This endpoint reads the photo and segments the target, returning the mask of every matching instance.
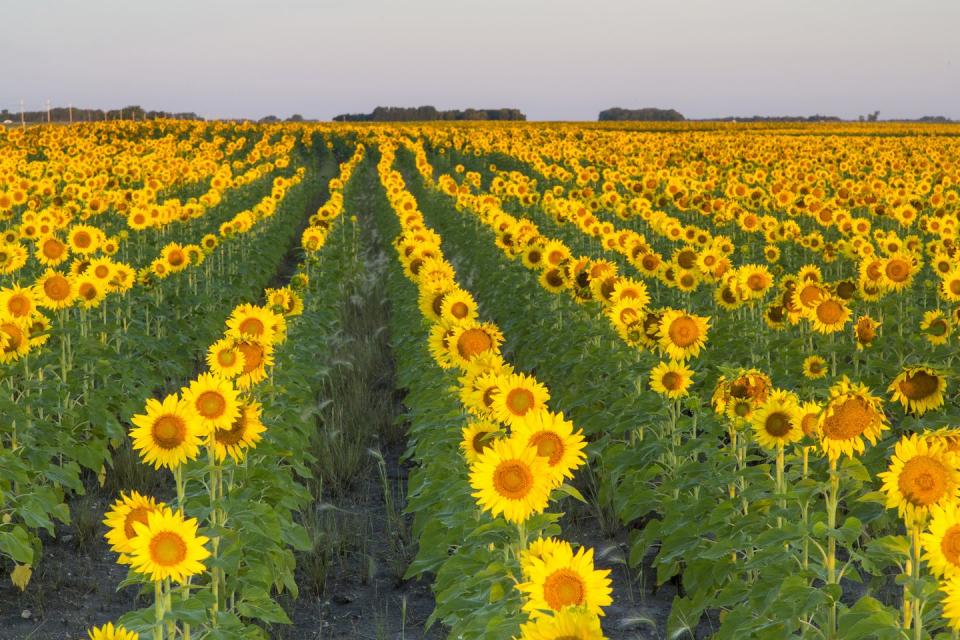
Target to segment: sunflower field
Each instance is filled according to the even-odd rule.
[[[18,600],[50,589],[49,555],[87,526],[109,551],[95,571],[128,597],[123,611],[99,611],[75,633],[94,639],[374,637],[298,618],[296,601],[322,598],[353,555],[390,558],[390,590],[423,583],[429,599],[422,617],[404,612],[395,637],[587,640],[606,638],[960,638],[960,418],[955,365],[960,336],[960,132],[953,126],[884,124],[250,124],[156,120],[0,130],[0,576],[0,639]],[[376,477],[378,523],[338,537],[330,527],[348,508],[340,501]],[[370,560],[358,584],[377,580]],[[376,606],[360,602],[360,619]]]

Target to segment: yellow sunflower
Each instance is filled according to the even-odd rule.
[[[688,395],[688,388],[692,385],[694,372],[681,362],[661,362],[651,370],[649,380],[651,389],[657,393],[671,399],[676,399]]]
[[[950,627],[954,632],[960,632],[960,576],[954,576],[940,583],[940,590],[945,594],[942,602],[943,610],[943,615],[947,620]]]
[[[542,616],[521,626],[521,635],[519,640],[602,640],[606,637],[603,634],[598,616],[594,613],[582,608],[566,607],[552,616]]]
[[[535,620],[551,613],[555,614],[569,607],[580,607],[596,615],[603,615],[603,607],[612,604],[610,570],[597,570],[594,566],[593,550],[581,547],[574,555],[570,547],[559,546],[546,560],[531,560],[528,581],[516,586],[527,598],[522,608]]]
[[[241,462],[245,456],[246,450],[254,447],[262,438],[262,434],[266,429],[261,420],[261,404],[252,401],[241,403],[238,417],[234,419],[229,428],[214,428],[207,441],[213,448],[216,461],[223,461],[228,454],[236,462]]]
[[[120,498],[115,501],[110,511],[106,513],[103,522],[109,529],[105,536],[113,551],[121,554],[118,561],[123,564],[129,564],[128,554],[132,551],[130,542],[137,535],[134,526],[135,521],[146,525],[148,513],[167,508],[162,503],[158,503],[154,498],[143,495],[136,491],[132,491],[128,494],[121,494]]]
[[[960,265],[952,269],[941,278],[939,289],[940,294],[943,299],[949,302],[960,302]]]
[[[694,315],[678,310],[667,310],[660,319],[658,329],[659,344],[662,350],[676,361],[683,361],[688,358],[697,356],[707,340],[707,333],[709,326],[709,318]]]
[[[36,288],[39,298],[38,303],[45,308],[56,310],[66,308],[73,302],[75,295],[74,285],[70,278],[49,268],[36,282]]]
[[[183,400],[198,419],[198,425],[205,433],[209,433],[214,429],[221,429],[230,430],[234,422],[240,415],[240,403],[237,391],[230,380],[207,373],[201,375],[182,390]]]
[[[85,273],[76,277],[75,282],[76,297],[79,301],[80,306],[87,309],[98,307],[106,297],[107,293],[107,285],[91,275]]]
[[[574,431],[574,425],[561,414],[543,409],[527,413],[523,419],[513,423],[512,430],[512,437],[516,438],[529,447],[535,448],[539,456],[544,457],[547,461],[554,478],[555,485],[560,485],[564,480],[573,478],[573,471],[582,465],[586,459],[585,447],[586,443],[581,431]]]
[[[827,404],[819,416],[818,427],[821,448],[831,460],[836,460],[843,454],[853,457],[855,453],[863,453],[865,449],[864,438],[872,444],[876,443],[882,432],[889,428],[880,399],[871,395],[867,387],[859,383],[853,383],[845,376],[831,387]]]
[[[819,416],[822,411],[822,407],[817,403],[812,401],[808,401],[801,404],[797,413],[798,419],[797,421],[804,436],[812,438],[816,437]]]
[[[480,454],[478,460],[470,467],[470,484],[475,491],[472,495],[476,498],[481,509],[488,511],[495,517],[502,514],[505,519],[514,523],[522,523],[532,515],[541,513],[547,507],[551,486],[552,474],[548,467],[547,459],[538,455],[537,449],[527,446],[515,438],[496,440]]]
[[[210,552],[203,546],[208,542],[208,538],[197,535],[198,525],[196,519],[185,519],[180,512],[165,511],[155,511],[148,514],[147,523],[133,522],[136,535],[131,541],[132,549],[130,556],[132,568],[139,573],[149,576],[152,581],[156,582],[167,579],[182,583],[188,578],[204,571],[203,561],[210,556]]]
[[[242,351],[237,347],[234,340],[225,338],[218,341],[209,347],[206,360],[211,371],[216,375],[223,378],[230,379],[240,376],[245,367],[245,358]]]
[[[952,327],[950,321],[945,314],[938,310],[930,310],[925,312],[920,325],[920,329],[929,343],[933,345],[941,345],[947,342],[952,332]]]
[[[851,312],[842,299],[831,295],[825,295],[819,299],[813,307],[807,311],[807,316],[812,324],[815,331],[825,334],[841,331],[850,318]]]
[[[462,438],[460,446],[468,465],[473,465],[482,453],[491,446],[501,433],[500,425],[488,420],[479,419],[470,421],[462,430]]]
[[[235,342],[235,347],[244,355],[244,366],[242,372],[236,379],[237,389],[244,390],[264,380],[267,375],[267,369],[273,365],[273,345],[254,339],[248,338]]]
[[[13,318],[0,314],[0,363],[9,363],[20,359],[30,351],[30,341],[29,322],[24,319]]]
[[[804,359],[803,364],[803,375],[809,379],[817,379],[825,377],[827,374],[829,369],[826,360],[822,357],[818,355],[811,355]]]
[[[227,321],[227,335],[238,339],[252,338],[262,343],[273,344],[279,344],[283,342],[286,334],[286,323],[283,316],[260,306],[244,303],[234,309]]]
[[[459,288],[456,288],[446,293],[442,298],[440,304],[440,317],[443,321],[451,324],[476,321],[477,315],[477,304],[471,294]]]
[[[952,578],[960,575],[960,503],[954,501],[941,505],[935,505],[930,508],[930,519],[927,531],[921,535],[921,541],[924,552],[924,558],[931,573],[938,578]]]
[[[140,634],[128,630],[122,626],[115,626],[111,623],[99,627],[93,627],[88,632],[88,636],[89,640],[140,640]]]
[[[475,357],[489,351],[498,353],[503,337],[499,329],[491,323],[464,322],[453,327],[451,335],[448,341],[448,351],[453,361],[459,366],[464,367]]]
[[[886,508],[896,508],[909,527],[916,523],[923,523],[933,505],[944,506],[956,501],[960,479],[958,461],[953,453],[947,452],[943,442],[926,438],[917,434],[902,437],[897,444],[888,470],[877,475],[883,483],[882,490],[887,495]]]
[[[0,315],[4,315],[15,319],[25,319],[32,315],[37,309],[38,302],[36,293],[33,287],[22,287],[16,284],[11,287],[7,287],[0,290]]]
[[[168,395],[162,402],[152,399],[147,400],[146,413],[133,416],[132,421],[135,428],[130,431],[134,449],[139,451],[145,464],[152,464],[158,469],[163,466],[173,470],[185,462],[197,458],[201,436],[207,432],[202,430],[196,415],[191,411],[189,405],[176,394]]]
[[[553,537],[544,538],[541,536],[529,543],[526,549],[521,551],[520,561],[521,571],[525,579],[529,579],[530,570],[535,560],[546,562],[561,548],[566,548],[572,556],[572,549],[569,542]]]
[[[941,407],[944,402],[944,394],[946,390],[946,377],[935,369],[925,366],[907,367],[892,381],[887,390],[892,394],[891,400],[902,404],[904,410],[919,417],[928,411]]]
[[[800,407],[798,401],[792,394],[781,392],[773,392],[750,416],[750,420],[757,443],[762,447],[769,450],[776,450],[778,446],[782,446],[800,440],[803,436],[803,432],[800,422]]]
[[[491,395],[491,409],[498,420],[503,423],[514,427],[529,414],[535,413],[544,408],[550,397],[547,388],[534,378],[523,374],[513,374],[506,376],[498,377],[496,388]]]

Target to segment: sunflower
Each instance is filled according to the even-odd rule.
[[[20,319],[25,319],[32,315],[37,309],[37,295],[33,287],[20,287],[18,284],[11,287],[0,290],[0,316],[5,315],[11,318]]]
[[[432,357],[437,365],[444,369],[453,369],[456,365],[451,354],[450,343],[454,330],[442,324],[438,323],[431,327],[428,339],[428,349]]]
[[[902,404],[905,411],[918,417],[930,410],[937,409],[943,405],[946,388],[946,377],[935,369],[925,366],[916,366],[904,369],[889,385],[888,390],[892,395],[891,400]]]
[[[900,291],[909,286],[912,282],[914,276],[918,270],[913,257],[907,254],[901,253],[897,253],[892,255],[883,262],[881,267],[882,273],[882,282],[884,287],[889,290],[896,291]]]
[[[136,521],[146,525],[148,513],[167,508],[152,497],[145,496],[136,491],[132,491],[128,494],[121,494],[120,498],[114,502],[110,511],[106,513],[103,522],[109,529],[105,536],[113,551],[121,554],[118,561],[123,564],[129,564],[128,554],[132,551],[131,540],[137,535],[133,525]]]
[[[529,579],[530,574],[530,570],[536,560],[546,562],[562,548],[564,548],[572,554],[572,549],[570,543],[561,539],[552,537],[544,538],[541,536],[529,543],[526,549],[521,550],[520,562],[521,570],[524,579]]]
[[[0,314],[0,363],[8,363],[18,360],[30,352],[30,341],[29,322],[25,319],[13,318]]]
[[[896,508],[909,527],[916,523],[923,523],[933,506],[944,506],[955,502],[960,486],[960,472],[955,454],[946,451],[944,442],[926,438],[917,433],[902,437],[897,444],[888,470],[877,475],[883,481],[882,490],[887,495],[886,508]]]
[[[954,576],[940,583],[940,590],[945,594],[942,601],[943,615],[947,620],[950,627],[954,632],[960,632],[960,576]]]
[[[88,636],[89,640],[140,640],[140,635],[134,631],[130,631],[119,625],[115,627],[112,623],[108,623],[100,627],[93,627],[88,632]]]
[[[238,394],[231,381],[205,372],[182,390],[183,400],[198,419],[198,427],[208,433],[215,429],[231,430],[235,421],[240,417],[240,402]]]
[[[175,394],[171,394],[161,402],[154,399],[148,399],[146,405],[146,413],[133,416],[131,420],[135,428],[130,431],[130,435],[134,449],[140,452],[145,464],[153,464],[158,470],[162,465],[172,470],[184,463],[197,457],[202,434],[195,414],[190,410],[189,405]]]
[[[920,330],[923,332],[926,339],[931,345],[941,345],[947,342],[952,332],[950,320],[939,310],[930,310],[925,312],[922,320],[920,324]]]
[[[453,361],[462,367],[468,365],[471,359],[486,352],[499,353],[500,344],[503,340],[503,336],[498,327],[490,323],[464,322],[454,327],[448,342],[448,351]]]
[[[949,302],[960,302],[960,265],[953,268],[943,276],[940,282],[939,289],[940,294],[943,299]]]
[[[79,301],[80,306],[87,309],[98,307],[106,297],[107,293],[107,285],[91,275],[85,273],[76,277],[75,282],[76,297]]]
[[[418,304],[421,314],[429,321],[435,323],[440,321],[441,303],[444,297],[454,284],[452,283],[445,282],[432,286],[422,286],[419,293]]]
[[[868,314],[859,318],[854,326],[854,335],[858,351],[870,346],[877,337],[877,329],[882,325],[872,319]]]
[[[822,407],[817,403],[812,401],[808,401],[801,404],[797,413],[797,421],[804,436],[814,438],[817,434],[817,427],[819,416],[822,411]]]
[[[773,392],[750,416],[750,420],[757,443],[762,447],[769,450],[774,450],[778,447],[800,440],[803,436],[800,421],[800,407],[796,398],[792,394],[781,392]]]
[[[491,408],[494,414],[499,421],[512,427],[516,425],[528,415],[535,413],[544,408],[549,398],[549,392],[545,386],[534,378],[523,374],[512,374],[498,378],[496,388],[491,395]]]
[[[169,579],[182,583],[188,578],[205,570],[203,562],[211,553],[202,545],[208,543],[208,538],[197,535],[198,525],[196,519],[185,519],[180,512],[164,511],[155,511],[148,514],[147,523],[134,522],[135,537],[131,541],[132,550],[130,556],[132,568],[139,573],[149,576],[154,582]]]
[[[594,613],[582,608],[566,607],[552,616],[542,616],[521,626],[521,635],[519,640],[604,640],[604,636],[600,624],[599,617]]]
[[[480,454],[478,459],[470,468],[470,484],[475,491],[472,495],[476,498],[480,507],[495,517],[502,514],[505,519],[514,523],[522,523],[532,515],[541,513],[547,507],[553,475],[549,469],[547,459],[538,455],[537,449],[526,445],[517,439],[497,439]]]
[[[236,346],[235,341],[229,338],[223,338],[209,347],[206,360],[211,371],[216,375],[222,378],[231,379],[236,377],[242,373],[245,365],[245,359],[243,354]]]
[[[683,361],[691,357],[696,357],[706,342],[709,325],[709,318],[694,315],[678,310],[667,310],[660,319],[658,329],[658,336],[660,348],[676,361]]]
[[[521,420],[515,423],[512,428],[512,437],[537,450],[538,455],[547,459],[550,470],[554,474],[555,484],[560,485],[564,480],[573,478],[573,471],[582,465],[586,459],[585,449],[586,444],[581,431],[574,431],[574,425],[561,414],[542,409],[540,411],[530,412]]]
[[[55,236],[51,235],[39,239],[36,245],[35,257],[40,264],[46,267],[52,267],[60,265],[68,259],[70,254],[68,245]]]
[[[493,406],[493,395],[498,389],[502,376],[511,374],[500,374],[491,372],[472,376],[468,384],[461,385],[460,392],[460,399],[463,406],[469,413],[484,419],[495,420],[496,416]]]
[[[844,454],[853,457],[854,453],[863,453],[865,449],[863,438],[875,444],[881,433],[889,428],[883,412],[881,399],[871,395],[867,387],[859,383],[853,383],[845,376],[830,388],[828,401],[818,420],[818,431],[821,437],[820,444],[822,449],[831,460],[835,460]]]
[[[70,231],[68,235],[68,241],[72,251],[80,254],[87,255],[94,253],[99,247],[103,234],[99,229],[86,225],[76,225]]]
[[[267,375],[267,369],[273,365],[273,345],[250,338],[235,341],[235,347],[244,355],[244,366],[240,375],[235,379],[237,388],[243,390],[265,379]]]
[[[260,306],[244,303],[234,309],[227,321],[227,335],[238,338],[253,338],[263,343],[278,344],[283,342],[286,334],[286,323],[283,316]]]
[[[812,324],[815,331],[825,334],[841,331],[849,319],[851,314],[850,310],[842,299],[831,295],[823,295],[812,308],[807,310],[807,316]]]
[[[935,505],[930,508],[930,520],[927,531],[921,535],[921,541],[924,552],[924,558],[931,573],[938,578],[952,578],[960,576],[960,504],[955,501],[940,505]]]
[[[533,559],[530,564],[528,581],[517,585],[517,589],[526,595],[527,599],[522,608],[535,620],[551,613],[555,614],[569,607],[579,607],[596,615],[603,615],[602,607],[612,604],[610,570],[597,570],[594,566],[593,549],[579,548],[575,555],[569,546],[560,546],[545,560]]]
[[[688,394],[688,390],[693,381],[693,371],[681,362],[661,362],[651,370],[649,380],[651,389],[657,393],[671,399],[678,399]]]
[[[209,445],[213,447],[216,461],[223,461],[228,454],[234,461],[239,463],[243,460],[246,450],[254,447],[262,438],[262,434],[266,429],[261,420],[261,404],[252,401],[241,403],[238,417],[234,420],[229,428],[214,428],[208,440]]]
[[[488,420],[478,419],[469,421],[462,431],[462,438],[460,446],[468,465],[474,464],[482,453],[491,446],[501,433],[500,425]]]
[[[66,308],[74,299],[75,293],[72,281],[66,276],[48,268],[41,277],[36,281],[34,289],[38,297],[37,303],[41,306],[54,310]]]
[[[803,375],[809,379],[819,379],[825,377],[829,370],[825,359],[818,355],[811,355],[804,359],[803,364]]]
[[[459,288],[455,288],[444,295],[440,302],[440,317],[442,321],[452,324],[475,321],[477,317],[477,304],[471,294]]]

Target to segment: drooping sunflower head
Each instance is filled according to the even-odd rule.
[[[882,490],[887,496],[887,508],[895,508],[910,528],[916,523],[923,524],[932,506],[944,506],[955,503],[960,485],[960,472],[956,456],[946,450],[942,442],[925,438],[917,433],[902,437],[897,444],[888,470],[877,475],[883,482]]]
[[[930,410],[937,409],[943,405],[946,388],[946,375],[928,366],[907,367],[892,381],[888,388],[893,402],[900,402],[903,406],[904,410],[918,417]]]
[[[864,315],[859,318],[854,326],[854,335],[858,350],[862,350],[866,347],[871,346],[877,336],[877,330],[881,325],[868,315]]]

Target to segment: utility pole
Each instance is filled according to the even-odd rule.
[[[72,107],[72,103],[70,103],[68,108],[69,112],[69,121],[71,125],[73,124]]]
[[[49,99],[46,100],[47,122],[49,125],[51,122],[51,110],[50,101]]]
[[[22,130],[25,130],[25,124],[24,105],[24,101],[22,98],[20,101],[21,122],[21,126]]]

